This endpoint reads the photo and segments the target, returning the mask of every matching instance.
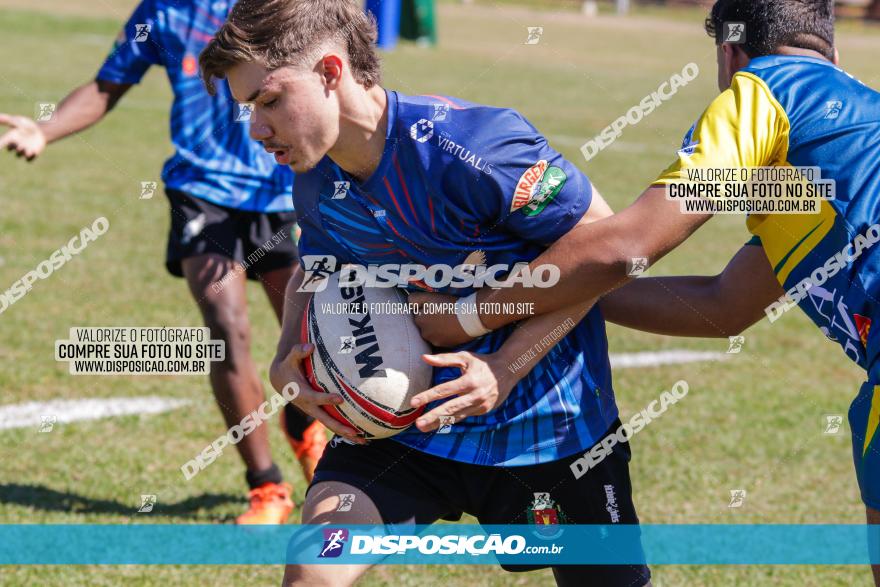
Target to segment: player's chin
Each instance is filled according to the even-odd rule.
[[[317,161],[313,161],[305,159],[291,159],[287,165],[292,169],[294,173],[302,174],[311,170],[317,165]]]

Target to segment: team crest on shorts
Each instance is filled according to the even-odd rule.
[[[867,348],[867,342],[871,327],[873,321],[869,318],[858,314],[854,314],[854,320],[859,336],[864,347]]]
[[[554,538],[561,535],[562,529],[556,526],[567,523],[567,519],[562,511],[551,498],[549,492],[534,492],[534,500],[526,514],[529,523],[539,527],[534,533],[542,538]]]

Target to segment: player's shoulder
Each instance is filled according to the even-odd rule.
[[[490,106],[471,102],[455,97],[439,95],[422,95],[412,96],[394,92],[389,92],[397,104],[397,124],[399,136],[411,138],[419,143],[429,143],[433,137],[447,135],[463,139],[468,136],[472,142],[489,143],[499,139],[509,139],[516,135],[536,136],[539,132],[518,111],[509,108]]]
[[[805,96],[823,94],[829,92],[841,95],[857,95],[869,89],[841,68],[826,60],[807,56],[783,55],[771,55],[752,59],[748,66],[733,76],[737,83],[754,83],[764,86],[766,90],[785,106],[802,100]]]
[[[848,122],[856,123],[861,120],[866,112],[875,112],[880,98],[879,94],[839,67],[824,59],[802,56],[774,55],[753,59],[748,66],[735,76],[735,85],[741,88],[750,84],[762,87],[754,93],[769,95],[781,106],[793,127],[805,122],[825,121],[821,124]]]

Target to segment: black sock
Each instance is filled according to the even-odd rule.
[[[297,440],[302,440],[305,429],[314,422],[314,418],[307,415],[288,403],[284,409],[285,427],[288,434]]]
[[[259,471],[246,471],[246,479],[250,489],[254,489],[266,483],[273,483],[280,484],[283,479],[280,469],[273,463],[269,468]]]

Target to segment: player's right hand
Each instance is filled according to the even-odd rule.
[[[0,149],[4,148],[10,151],[15,151],[18,157],[24,157],[30,162],[42,153],[47,144],[45,136],[39,125],[31,118],[0,113],[0,124],[11,128],[0,137]]]
[[[286,396],[291,394],[282,392],[292,384],[296,386],[295,398],[290,402],[296,407],[308,415],[321,422],[324,426],[345,439],[358,444],[366,444],[365,438],[358,435],[358,431],[341,423],[321,407],[325,405],[337,405],[345,402],[340,394],[332,394],[321,391],[314,391],[303,372],[303,362],[314,350],[313,345],[305,344],[300,344],[294,346],[285,358],[277,355],[270,368],[270,380],[276,391]]]

